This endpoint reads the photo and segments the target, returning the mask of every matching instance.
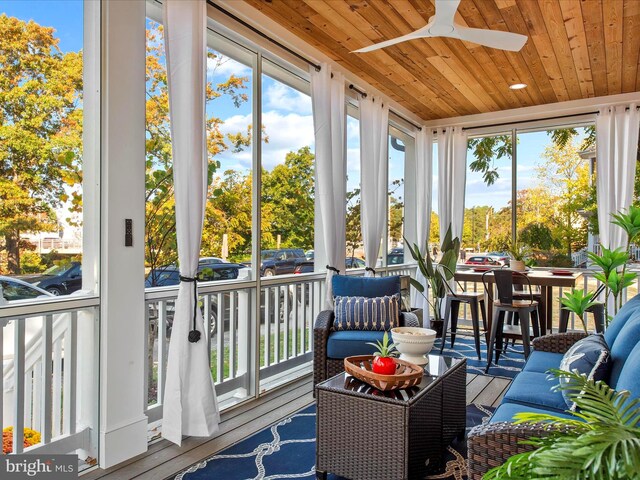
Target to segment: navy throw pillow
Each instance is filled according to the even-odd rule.
[[[560,363],[559,369],[562,370],[572,372],[576,371],[581,374],[587,375],[588,379],[592,379],[596,381],[603,380],[607,378],[611,364],[610,360],[610,351],[603,334],[593,334],[575,343],[564,355]],[[568,397],[576,391],[562,390],[562,394],[567,404],[572,410],[575,409],[575,403]],[[565,378],[560,378],[560,385],[564,387],[570,384],[570,380]]]
[[[333,275],[332,280],[333,296],[349,296],[378,297],[389,296],[401,293],[401,289],[400,276],[378,277],[363,277],[340,275]]]
[[[335,331],[352,330],[386,331],[399,326],[400,305],[399,304],[399,295],[397,295],[369,298],[359,296],[338,296],[334,297],[334,310],[335,318],[333,327]]]

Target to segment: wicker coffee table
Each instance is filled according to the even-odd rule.
[[[457,435],[464,435],[466,420],[466,360],[430,355],[421,383],[408,389],[382,392],[344,373],[316,385],[317,419],[316,476],[321,479],[326,479],[327,471],[354,480],[384,479],[388,480],[421,478],[441,463],[445,449]]]

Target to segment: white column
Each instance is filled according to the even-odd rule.
[[[101,301],[100,438],[100,467],[107,468],[146,451],[147,447],[147,421],[143,404],[145,345],[144,330],[144,257],[145,181],[145,2],[102,1],[102,144]],[[133,247],[124,247],[125,217],[133,220]]]

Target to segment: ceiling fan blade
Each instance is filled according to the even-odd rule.
[[[456,24],[454,32],[445,36],[456,38],[492,48],[511,51],[518,51],[522,49],[528,39],[526,35],[495,30],[480,29],[464,27]]]
[[[454,25],[454,17],[459,5],[460,0],[435,0],[435,15],[434,24],[443,25]]]
[[[355,50],[350,53],[364,53],[369,52],[389,46],[409,40],[431,36],[426,29],[428,25],[408,34],[385,41],[381,42],[356,50]]]

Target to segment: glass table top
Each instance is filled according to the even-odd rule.
[[[358,396],[366,396],[370,395],[378,397],[383,397],[388,400],[395,400],[401,402],[409,402],[424,391],[429,389],[441,377],[449,371],[464,362],[464,359],[453,358],[436,355],[429,355],[429,362],[423,366],[425,373],[420,383],[407,389],[401,389],[386,391],[379,390],[367,384],[344,372],[333,377],[319,384],[317,388],[335,391],[341,391],[346,394],[351,393]]]

